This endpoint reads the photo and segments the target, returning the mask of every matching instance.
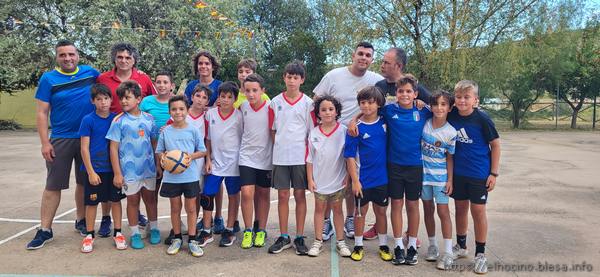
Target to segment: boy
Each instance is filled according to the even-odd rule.
[[[448,207],[448,197],[452,192],[453,170],[453,157],[457,132],[447,121],[447,116],[454,102],[453,98],[447,91],[437,91],[430,98],[430,105],[433,115],[432,119],[427,120],[422,133],[421,146],[423,161],[423,185],[421,198],[423,202],[424,218],[426,228],[429,239],[429,246],[426,258],[427,261],[437,261],[439,254],[435,232],[435,222],[434,215],[435,211],[434,200],[437,207],[441,223],[442,233],[444,240],[444,251],[437,264],[437,269],[449,270],[453,264],[452,249],[452,224]]]
[[[151,115],[140,111],[139,106],[141,99],[141,89],[136,81],[124,81],[116,90],[123,112],[115,117],[106,136],[110,141],[110,157],[114,174],[114,185],[122,190],[127,197],[127,213],[129,226],[131,230],[130,246],[135,249],[144,249],[138,221],[140,198],[144,201],[150,221],[150,244],[156,244],[160,243],[160,233],[157,220],[157,201],[155,192],[156,182],[156,177],[161,175],[160,167],[156,168],[154,153],[158,131]]]
[[[453,250],[455,258],[467,257],[466,237],[468,225],[468,213],[470,207],[474,224],[476,248],[474,263],[474,273],[487,274],[487,260],[485,256],[485,245],[487,237],[487,224],[486,205],[488,197],[488,193],[494,189],[498,175],[500,155],[500,142],[498,133],[492,120],[487,114],[475,107],[478,101],[478,86],[474,81],[462,80],[457,83],[454,88],[456,109],[452,110],[448,116],[448,121],[458,130],[455,156],[454,179],[454,188],[451,197],[455,199],[457,243]]]
[[[173,91],[175,87],[171,73],[167,71],[161,71],[156,75],[154,84],[157,92],[157,95],[150,95],[144,98],[143,99],[140,105],[140,110],[148,113],[152,115],[159,130],[164,126],[170,118],[168,103],[170,98],[173,96]]]
[[[288,230],[290,187],[294,188],[294,196],[296,204],[296,237],[294,241],[294,246],[298,255],[306,255],[308,250],[304,242],[304,228],[306,213],[306,203],[305,192],[307,186],[305,158],[307,146],[306,142],[310,129],[315,126],[316,121],[312,113],[314,101],[300,91],[300,86],[304,83],[305,77],[304,65],[299,62],[293,62],[285,66],[283,77],[286,87],[286,91],[281,93],[274,98],[269,106],[271,115],[270,119],[271,133],[274,140],[272,182],[274,188],[278,190],[278,214],[280,231],[281,235],[269,249],[269,253],[275,254],[291,247],[291,241]]]
[[[357,125],[358,131],[358,136],[347,135],[344,153],[346,160],[347,168],[352,184],[352,191],[355,198],[356,209],[354,225],[355,229],[355,246],[350,258],[355,261],[361,261],[364,255],[363,242],[363,234],[365,221],[364,217],[368,211],[368,203],[372,201],[376,220],[376,229],[379,231],[387,229],[386,211],[388,203],[388,181],[386,165],[386,155],[387,134],[385,121],[378,114],[378,109],[385,104],[385,99],[379,89],[373,85],[363,89],[358,93],[357,98],[362,115]],[[384,233],[379,235],[379,255],[385,262],[393,259],[386,241],[387,237]]]
[[[239,109],[242,115],[243,123],[243,131],[239,156],[239,167],[241,183],[241,191],[242,195],[241,204],[243,220],[246,227],[241,245],[244,250],[253,246],[260,247],[264,246],[266,234],[266,223],[270,206],[270,195],[272,160],[272,140],[269,127],[269,107],[270,101],[262,98],[264,94],[264,80],[259,74],[252,74],[247,76],[243,82],[243,86],[247,101],[243,102]],[[255,207],[258,226],[255,231],[252,220]],[[254,231],[256,235],[253,242]]]
[[[242,59],[237,65],[237,76],[240,86],[240,91],[243,92],[245,91],[244,85],[244,81],[246,77],[250,75],[255,73],[257,68],[257,62],[253,59]],[[239,94],[234,106],[236,109],[240,107],[242,103],[246,101],[247,99],[244,93]],[[260,96],[262,100],[270,100],[269,96],[263,91]]]
[[[235,240],[234,226],[238,216],[240,184],[238,161],[241,139],[243,128],[241,114],[239,110],[233,108],[233,104],[238,94],[238,87],[235,83],[228,81],[220,85],[218,91],[219,106],[207,111],[205,117],[205,122],[208,126],[208,132],[206,138],[207,157],[205,162],[206,176],[201,202],[203,209],[203,229],[200,234],[199,242],[202,247],[213,241],[212,235],[210,230],[212,214],[214,207],[214,199],[224,180],[228,195],[228,215],[226,227],[222,234],[219,246],[225,247],[233,244]]]
[[[186,122],[188,111],[188,104],[184,95],[179,95],[170,99],[168,103],[170,113],[173,123],[168,126],[161,132],[156,149],[156,153],[161,154],[161,161],[169,150],[179,150],[189,155],[186,158],[191,160],[189,167],[184,171],[178,174],[173,174],[168,171],[163,171],[164,177],[164,183],[161,190],[160,196],[170,198],[171,214],[171,222],[174,233],[174,237],[167,251],[168,254],[173,255],[179,252],[182,244],[181,215],[182,204],[181,203],[181,194],[185,197],[184,204],[187,215],[188,231],[188,249],[195,258],[203,255],[203,251],[196,240],[196,227],[195,225],[197,216],[196,207],[196,198],[200,191],[199,181],[200,173],[197,163],[199,159],[205,156],[204,138],[199,129],[192,125]]]
[[[110,89],[104,85],[100,84],[94,84],[91,89],[91,98],[96,111],[83,117],[79,132],[81,137],[81,153],[84,167],[81,169],[87,173],[87,178],[84,179],[84,200],[86,207],[86,224],[87,234],[82,243],[81,252],[86,253],[93,252],[93,244],[95,236],[94,226],[98,203],[111,202],[113,216],[115,221],[114,224],[114,241],[117,249],[122,250],[127,249],[127,244],[124,237],[121,232],[121,201],[125,196],[120,190],[114,186],[112,182],[113,176],[110,162],[108,141],[105,137],[107,133],[115,114],[110,112],[110,107],[112,100],[112,95]],[[110,215],[108,220],[110,223]]]

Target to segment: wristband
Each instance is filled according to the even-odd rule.
[[[498,177],[500,175],[498,173],[490,172],[490,176],[491,175],[495,177]]]

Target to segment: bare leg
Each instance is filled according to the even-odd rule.
[[[307,209],[305,189],[294,189],[294,194],[296,206],[295,211],[296,209],[296,236],[300,236],[304,235],[304,231]]]
[[[441,221],[441,225],[442,233],[444,239],[452,239],[452,224],[450,216],[449,208],[447,204],[438,204],[437,207],[438,215]]]
[[[146,207],[146,210],[149,221],[157,221],[157,200],[156,196],[155,191],[151,191],[146,189],[147,188],[142,188],[141,192],[143,201]]]
[[[185,198],[184,196],[184,203],[187,216],[188,230],[188,234],[191,238],[195,237],[197,233],[196,226],[196,220],[197,216],[196,211],[196,197],[192,198]]]
[[[257,185],[256,189],[258,201],[259,205],[256,211],[257,216],[259,223],[259,229],[264,230],[266,229],[266,226],[271,203],[270,202],[270,188],[264,188]]]
[[[324,221],[324,213],[326,209],[327,205],[327,201],[318,200],[315,196],[315,204],[314,217],[315,239],[318,240],[323,241],[322,232]]]
[[[117,229],[121,229],[122,227],[122,206],[121,201],[117,201],[119,202],[110,202],[111,204],[111,209],[113,220],[114,228]]]
[[[84,186],[81,184],[76,184],[75,193],[75,199],[76,209],[77,219],[80,220],[85,218],[85,214],[84,197]]]
[[[488,228],[487,223],[486,204],[477,204],[471,203],[471,213],[473,218],[475,235],[475,242],[486,242],[487,236],[487,230]]]
[[[53,191],[45,189],[42,196],[41,206],[40,210],[41,218],[41,227],[49,229],[52,227],[52,222],[56,214],[56,212],[60,203],[61,197],[61,190]]]
[[[418,200],[407,200],[406,207],[407,207],[408,221],[408,235],[412,237],[417,237],[418,233],[419,223],[420,219],[419,202]]]
[[[424,219],[426,230],[429,238],[430,237],[434,237],[435,235],[435,229],[436,229],[434,216],[435,210],[435,206],[433,200],[423,200]],[[439,210],[438,213],[440,212]]]
[[[182,207],[181,198],[180,196],[176,197],[173,197],[169,198],[171,210],[170,214],[171,216],[171,221],[172,227],[174,234],[181,234],[181,211]]]
[[[468,222],[469,204],[469,200],[455,200],[455,211],[456,231],[457,235],[466,235],[468,230]]]
[[[333,225],[336,233],[338,237],[336,238],[339,240],[343,240],[344,238],[344,231],[343,233],[344,225],[344,216],[342,206],[343,201],[341,198],[340,200],[333,202],[329,202],[329,206],[330,206],[333,212]],[[323,230],[322,226],[320,229],[317,229],[317,233],[322,237],[322,228]]]
[[[290,189],[281,189],[279,190],[278,191],[278,213],[280,232],[282,234],[288,234],[288,227],[289,207]]]
[[[85,210],[86,214],[85,218],[86,220],[86,229],[89,233],[90,232],[94,231],[94,228],[97,211],[97,205],[92,205],[94,206],[87,205],[89,206],[85,206]]]
[[[238,192],[237,194],[228,196],[228,215],[226,227],[231,229],[234,225],[234,224],[238,217],[240,202],[240,193]]]
[[[392,199],[391,204],[391,215],[392,229],[394,238],[401,238],[402,236],[402,229],[403,225],[402,212],[404,203],[404,199]]]
[[[252,229],[254,212],[254,208],[257,203],[255,195],[255,185],[245,185],[241,187],[241,204],[242,216],[244,223],[246,229]]]

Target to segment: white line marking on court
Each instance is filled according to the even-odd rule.
[[[16,234],[10,237],[0,241],[0,245],[1,245],[29,232],[30,231],[40,227],[40,225],[39,223],[35,225]],[[57,219],[76,211],[76,208],[72,208],[72,209],[65,212],[55,217],[55,219]]]

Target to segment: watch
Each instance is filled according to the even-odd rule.
[[[498,177],[500,175],[498,173],[490,172],[490,176],[491,175],[495,177]]]

